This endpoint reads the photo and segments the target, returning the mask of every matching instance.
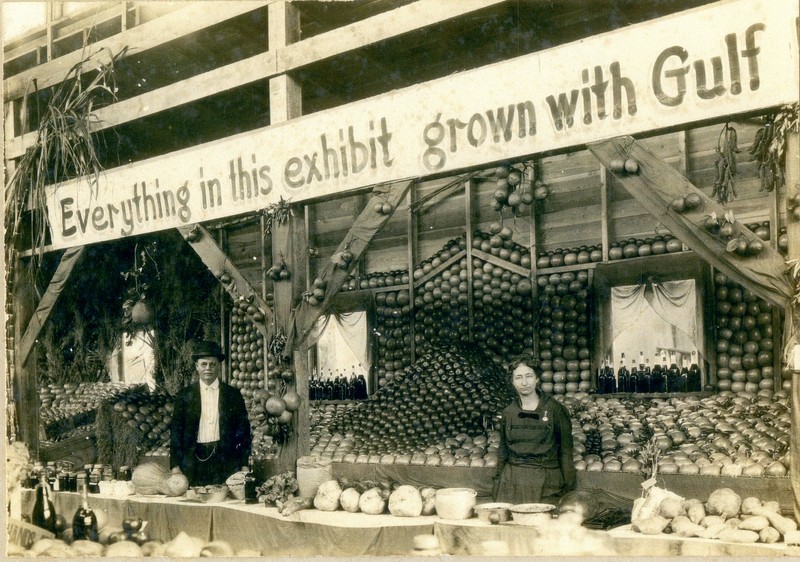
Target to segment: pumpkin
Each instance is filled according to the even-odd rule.
[[[187,477],[181,473],[169,472],[160,465],[152,462],[139,464],[134,470],[132,476],[132,482],[138,494],[165,494],[169,496],[180,496],[186,493],[189,487],[189,483]]]

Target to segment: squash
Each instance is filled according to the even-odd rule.
[[[134,470],[132,476],[132,482],[138,494],[148,495],[151,494],[163,494],[174,497],[184,495],[190,486],[187,477],[181,473],[169,472],[160,465],[153,462],[148,462],[138,465]]]

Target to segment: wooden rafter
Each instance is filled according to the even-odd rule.
[[[372,197],[362,212],[355,220],[350,230],[344,238],[333,255],[336,256],[348,250],[353,256],[346,268],[335,265],[332,260],[328,261],[318,276],[325,284],[325,296],[319,304],[313,305],[304,300],[292,312],[294,330],[289,333],[285,354],[295,350],[306,340],[317,320],[330,308],[331,300],[339,291],[352,270],[357,266],[360,257],[367,248],[374,237],[389,220],[399,204],[403,199],[413,182],[400,182],[374,188]],[[377,206],[384,203],[390,205],[392,211],[386,214],[377,211]]]
[[[61,293],[71,274],[84,252],[86,246],[81,246],[66,250],[44,294],[40,300],[30,320],[20,341],[17,356],[21,366],[25,365],[36,342]]]
[[[254,308],[248,311],[248,316],[258,330],[265,338],[268,343],[271,339],[274,331],[275,316],[273,311],[246,279],[230,259],[213,239],[211,233],[199,224],[181,226],[177,228],[179,232],[221,284],[234,301],[247,300]]]

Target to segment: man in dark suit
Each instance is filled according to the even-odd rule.
[[[221,364],[225,357],[217,343],[202,341],[196,347],[192,357],[200,380],[179,391],[175,400],[170,436],[170,466],[180,468],[193,486],[224,483],[228,476],[247,465],[251,446],[251,431],[244,400],[239,390],[219,380]]]

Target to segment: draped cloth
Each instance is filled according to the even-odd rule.
[[[319,317],[307,339],[308,345],[315,345],[327,329],[335,330],[340,336],[340,340],[344,341],[357,360],[362,365],[364,372],[369,372],[371,364],[368,335],[365,328],[366,322],[366,311],[360,311],[345,313],[341,313],[333,309]]]
[[[653,331],[647,334],[649,343],[655,348],[680,349],[691,343],[696,348],[700,348],[700,338],[698,332],[695,301],[695,283],[693,279],[661,282],[650,280],[647,284],[616,286],[611,289],[611,296],[613,316],[612,327],[612,341],[616,341],[618,337],[630,330],[643,328],[654,320],[660,319],[673,327],[669,332]]]

